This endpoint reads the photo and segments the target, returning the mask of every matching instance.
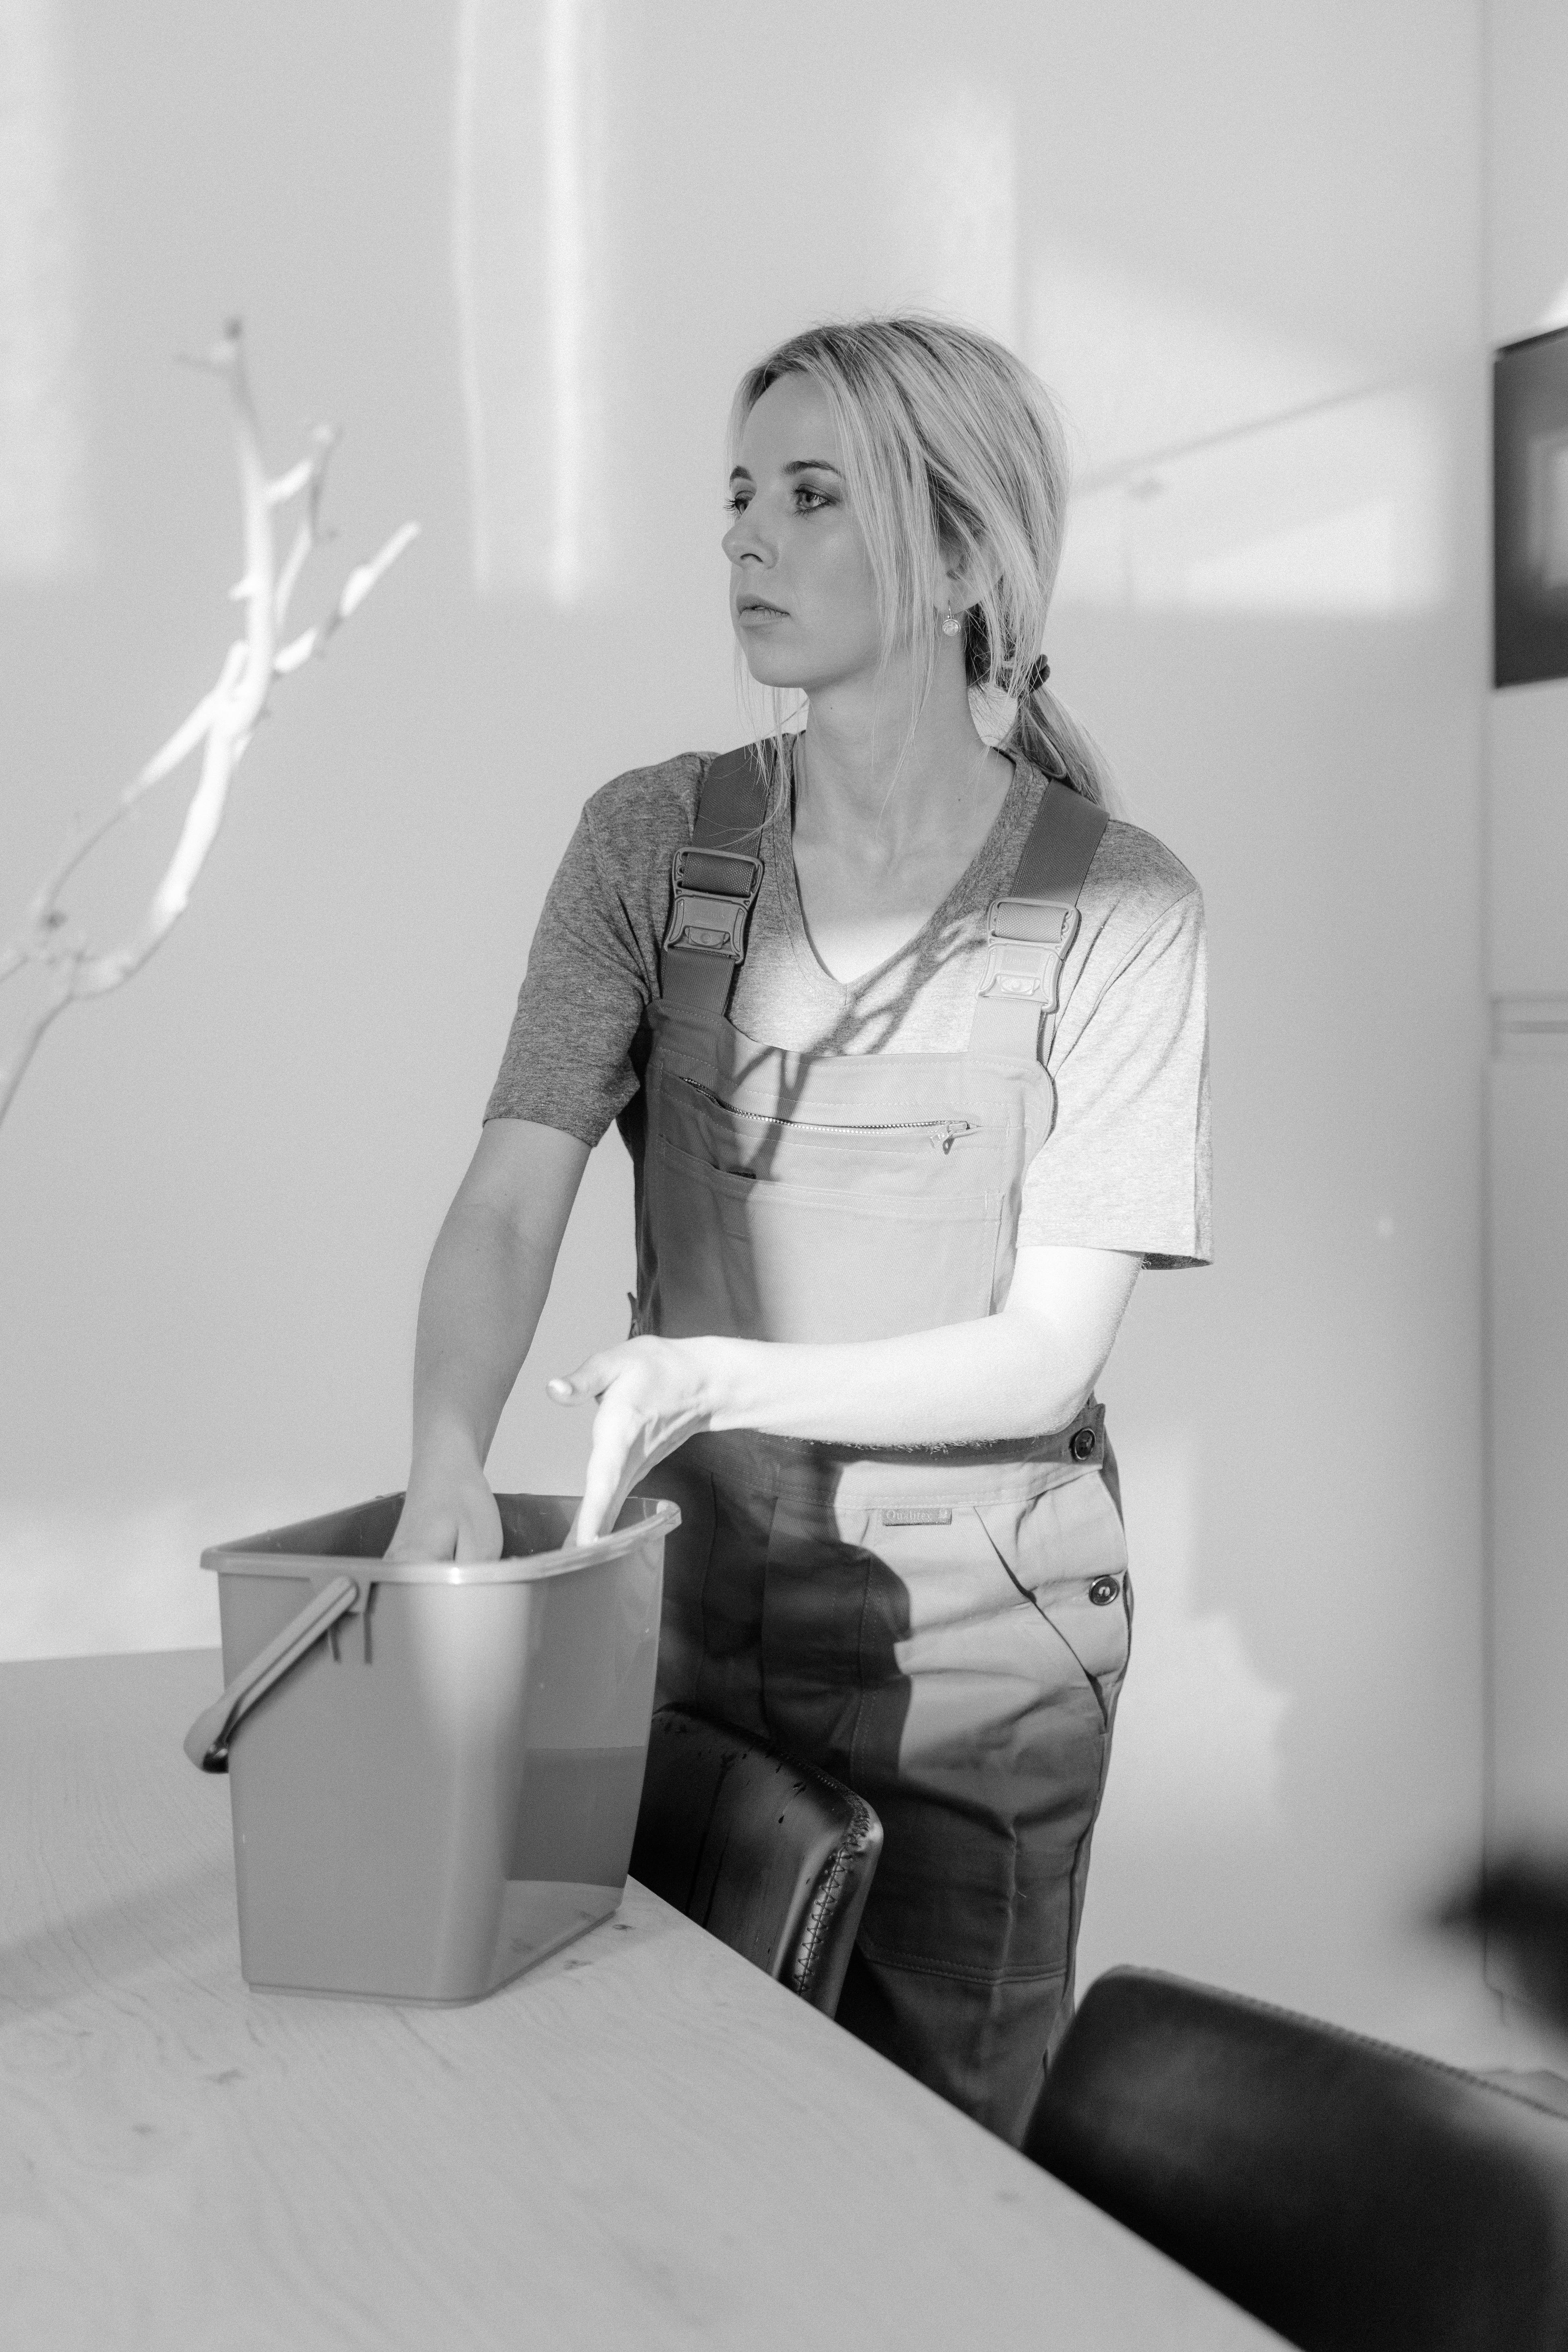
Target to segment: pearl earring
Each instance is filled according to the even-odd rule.
[[[949,607],[944,614],[941,625],[942,635],[949,637],[955,636],[959,633],[961,623]]]

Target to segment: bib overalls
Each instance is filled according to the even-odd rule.
[[[1029,1439],[903,1452],[733,1432],[693,1437],[641,1485],[680,1504],[683,1522],[668,1547],[658,1697],[738,1727],[849,1783],[881,1816],[886,1842],[839,2011],[840,2021],[991,2128],[1016,2141],[1028,2119],[1047,2053],[1070,2016],[1073,1953],[1132,1613],[1114,1462],[1094,1402],[1068,1429]],[[749,751],[716,761],[705,780],[691,847],[680,852],[639,1097],[637,1330],[674,1337],[724,1335],[767,1341],[863,1342],[995,1314],[1010,1289],[1023,1175],[1053,1124],[1055,1093],[1045,1066],[1061,965],[1078,923],[1076,900],[1105,818],[1061,782],[1050,782],[1008,898],[993,905],[988,961],[967,1052],[811,1055],[754,1044],[725,1018],[757,884],[766,780]]]

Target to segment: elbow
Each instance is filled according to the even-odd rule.
[[[1038,1433],[1048,1436],[1068,1433],[1080,1422],[1094,1395],[1094,1381],[1091,1378],[1072,1384],[1065,1390],[1058,1381],[1047,1402],[1047,1416]]]
[[[1070,1432],[1090,1404],[1104,1360],[1101,1354],[1088,1355],[1081,1349],[1064,1346],[1061,1332],[1047,1329],[1035,1335],[1029,1377],[1022,1386],[1028,1403],[1018,1435],[1047,1437]]]

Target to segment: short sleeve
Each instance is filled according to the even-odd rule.
[[[512,1024],[484,1118],[523,1118],[571,1133],[592,1150],[637,1090],[631,1053],[650,992],[633,925],[626,918],[622,899],[603,871],[589,813],[584,811],[549,888],[531,945]]]
[[[1026,1171],[1018,1229],[1018,1245],[1074,1245],[1136,1253],[1155,1268],[1208,1263],[1212,1255],[1205,946],[1202,897],[1194,885],[1156,916],[1085,1009],[1075,998],[1066,1011],[1051,1067],[1058,1101],[1052,1132]]]

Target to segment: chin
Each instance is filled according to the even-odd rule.
[[[752,678],[759,685],[780,691],[810,693],[810,685],[800,677],[797,665],[781,657],[768,659],[768,649],[742,641],[740,647]]]

